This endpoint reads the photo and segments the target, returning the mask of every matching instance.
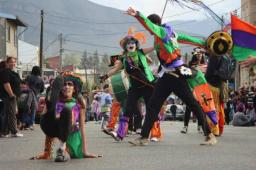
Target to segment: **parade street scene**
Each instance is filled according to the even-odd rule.
[[[56,170],[76,169],[103,170],[207,170],[256,170],[256,149],[255,145],[256,137],[256,0],[71,0],[0,0],[0,170]]]

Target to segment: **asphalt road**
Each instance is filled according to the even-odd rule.
[[[135,135],[128,137],[122,142],[118,143],[111,138],[100,131],[100,125],[92,122],[86,124],[87,139],[89,151],[94,153],[103,154],[103,158],[93,159],[78,159],[63,163],[56,163],[52,160],[29,160],[30,157],[42,151],[44,136],[38,125],[34,131],[24,131],[24,138],[0,138],[0,170],[56,170],[118,170],[204,170],[256,170],[256,127],[240,127],[226,126],[225,131],[223,136],[218,138],[218,144],[215,146],[200,146],[199,143],[203,140],[203,136],[197,133],[196,124],[191,123],[189,129],[189,133],[185,135],[180,133],[182,126],[182,122],[171,122],[167,121],[162,123],[161,127],[164,134],[164,139],[160,142],[151,142],[148,146],[142,147],[138,147],[130,146],[127,141],[132,138],[138,137]]]

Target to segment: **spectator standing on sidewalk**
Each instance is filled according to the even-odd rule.
[[[16,68],[16,58],[9,56],[6,61],[6,68],[3,69],[1,73],[1,83],[0,92],[1,96],[5,102],[5,109],[4,111],[7,115],[7,121],[6,134],[7,136],[10,131],[12,137],[23,137],[23,134],[19,133],[17,127],[17,120],[16,115],[18,111],[17,106],[17,99],[19,96],[21,91],[20,88],[20,82],[21,80],[19,74],[13,70]]]
[[[86,118],[85,116],[85,122],[89,122],[91,119],[91,108],[89,96],[88,91],[84,91],[83,93],[82,91],[82,94],[86,101],[86,116],[85,114]]]
[[[31,74],[27,77],[26,81],[29,87],[33,92],[34,96],[35,107],[31,108],[31,120],[29,124],[29,126],[32,130],[33,128],[34,123],[35,119],[35,116],[39,99],[39,94],[43,92],[44,90],[44,83],[41,77],[41,70],[39,66],[34,66],[32,69],[32,70]]]
[[[7,116],[5,112],[5,103],[2,92],[3,92],[3,84],[1,78],[0,81],[0,137],[5,137],[7,122],[7,118],[6,118]],[[3,71],[6,67],[6,61],[1,61],[0,64],[0,77],[2,77],[2,73]]]

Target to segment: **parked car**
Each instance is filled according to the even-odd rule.
[[[176,120],[178,120],[183,121],[185,113],[185,109],[183,105],[178,104],[174,104],[177,106],[176,115]],[[175,105],[173,104],[168,104],[166,107],[164,116],[164,120],[173,120],[173,116],[171,111],[170,109],[172,105]]]

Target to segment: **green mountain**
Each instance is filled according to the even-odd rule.
[[[87,0],[6,0],[1,2],[0,11],[17,15],[26,23],[29,24],[27,30],[20,30],[20,32],[24,31],[19,38],[27,42],[35,45],[39,45],[40,29],[40,10],[43,9],[45,13],[44,18],[44,54],[47,56],[55,56],[59,54],[59,41],[58,36],[61,32],[63,35],[63,43],[64,53],[68,53],[72,52],[77,53],[82,53],[85,49],[89,54],[94,53],[96,49],[99,54],[113,54],[121,51],[119,44],[120,39],[126,35],[129,27],[135,26],[137,30],[146,32],[137,22],[135,19],[127,15],[123,14],[123,11],[116,9],[99,5]],[[218,26],[214,21],[209,19],[204,21],[175,21],[171,23],[177,32],[185,32],[189,34],[204,37],[210,35]],[[152,37],[147,33],[148,41],[146,46],[152,45]],[[190,51],[191,48],[184,47],[184,51]]]

